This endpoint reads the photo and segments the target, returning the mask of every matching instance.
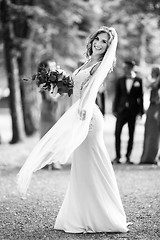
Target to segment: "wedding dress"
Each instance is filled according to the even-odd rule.
[[[56,220],[55,229],[63,230],[66,232],[76,233],[85,232],[127,232],[126,218],[121,201],[116,181],[111,162],[104,143],[103,136],[103,128],[104,122],[103,117],[97,105],[95,103],[92,117],[90,122],[88,135],[78,148],[74,151],[69,185],[63,203]],[[92,67],[80,71],[73,74],[74,83],[75,83],[73,95],[74,101],[78,100],[80,97],[82,85],[90,75],[90,71]]]
[[[103,137],[103,117],[95,102],[98,90],[112,67],[115,56],[117,44],[117,35],[115,34],[114,38],[105,55],[100,65],[93,75],[89,76],[91,68],[79,69],[73,73],[74,84],[73,97],[74,103],[69,109],[36,145],[27,159],[20,171],[17,180],[19,192],[25,194],[27,190],[33,173],[47,165],[57,161],[62,164],[66,163],[72,154],[73,160],[71,170],[70,182],[65,197],[64,201],[57,217],[55,225],[55,229],[63,230],[67,232],[75,233],[86,232],[127,232],[126,218],[119,193],[112,165],[105,147]],[[86,116],[85,120],[80,119],[79,111],[86,110]]]

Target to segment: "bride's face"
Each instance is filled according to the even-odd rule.
[[[101,33],[99,34],[95,37],[95,38],[92,43],[92,53],[93,51],[92,55],[100,55],[98,56],[104,55],[105,51],[106,52],[108,44],[109,37],[107,33]]]

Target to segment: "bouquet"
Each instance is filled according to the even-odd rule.
[[[31,78],[32,81],[36,81],[36,84],[39,88],[40,86],[41,91],[45,90],[50,92],[53,93],[55,89],[59,94],[67,93],[69,97],[71,96],[73,92],[73,88],[74,84],[72,77],[68,75],[61,69],[56,66],[57,67],[53,70],[52,70],[44,65],[42,65],[38,70],[38,72],[34,74],[33,75]],[[24,79],[24,80],[28,81],[28,79]]]

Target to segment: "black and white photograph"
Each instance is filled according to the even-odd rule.
[[[154,0],[44,0],[0,0],[0,240],[114,240],[160,240],[160,59],[160,0]]]

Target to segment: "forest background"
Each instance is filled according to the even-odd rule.
[[[63,69],[69,73],[76,69],[80,61],[85,60],[85,49],[86,37],[101,25],[112,26],[118,31],[119,40],[117,54],[117,63],[114,71],[109,77],[106,89],[108,102],[111,103],[114,95],[114,84],[118,76],[122,74],[122,67],[123,61],[127,58],[135,60],[137,65],[136,69],[137,73],[144,79],[144,85],[149,74],[149,70],[153,63],[160,64],[160,0],[154,0],[82,0],[78,1],[74,0],[38,0],[0,0],[0,87],[0,99],[8,91],[8,107],[10,110],[12,125],[12,136],[11,143],[16,143],[23,140],[27,136],[33,135],[39,129],[39,93],[33,82],[27,83],[22,80],[25,77],[30,77],[37,69],[38,64],[44,60],[53,60]],[[107,106],[109,110],[112,107]]]

